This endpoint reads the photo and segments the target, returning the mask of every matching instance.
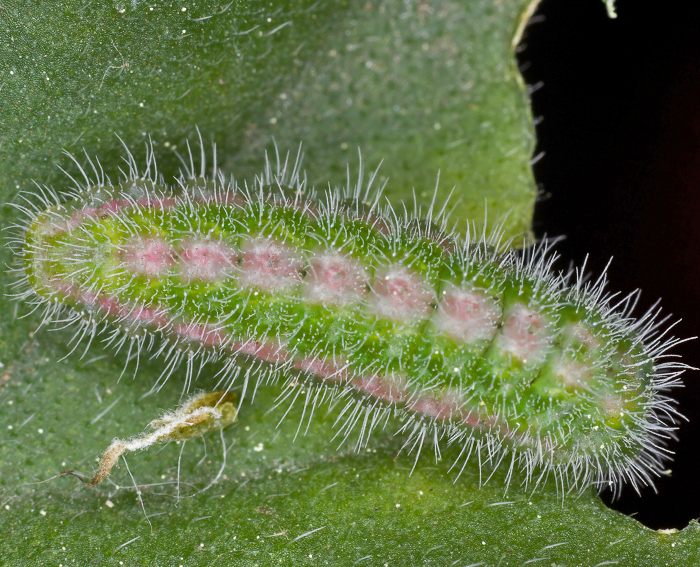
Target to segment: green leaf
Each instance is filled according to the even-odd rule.
[[[159,143],[163,169],[170,172],[176,162],[171,150],[199,126],[207,139],[216,139],[225,167],[248,175],[260,166],[262,150],[274,135],[283,148],[304,140],[312,180],[340,180],[358,145],[370,163],[382,157],[394,199],[409,196],[413,186],[422,197],[430,196],[438,168],[443,190],[456,186],[456,218],[481,217],[487,199],[490,219],[508,218],[507,233],[523,237],[528,231],[535,190],[529,165],[533,133],[526,97],[514,64],[513,39],[534,4],[525,0],[338,2],[190,2],[40,3],[11,0],[0,6],[0,199],[12,199],[18,188],[32,189],[29,180],[63,184],[53,162],[69,166],[60,149],[98,154],[108,170],[116,169],[116,133],[134,147],[150,132]],[[38,316],[16,319],[17,306],[3,296],[0,311],[0,563],[11,565],[151,565],[520,564],[531,559],[548,564],[691,564],[700,562],[698,523],[678,533],[657,533],[605,507],[593,493],[562,500],[551,486],[529,495],[513,483],[506,493],[501,472],[480,487],[477,465],[470,464],[458,480],[448,469],[454,454],[422,455],[412,474],[413,458],[397,454],[401,442],[388,431],[376,435],[367,451],[357,453],[334,442],[333,413],[319,412],[297,435],[301,408],[295,409],[277,426],[285,408],[271,409],[277,391],[263,387],[219,440],[218,434],[129,455],[102,485],[89,489],[72,476],[56,476],[67,468],[91,475],[112,438],[139,434],[149,421],[181,403],[182,372],[157,393],[144,397],[160,371],[158,360],[143,364],[136,377],[121,375],[124,359],[93,343],[83,359],[69,354],[69,331],[34,331]],[[12,210],[2,208],[2,226],[15,222]],[[197,387],[213,387],[215,378],[206,373]],[[3,271],[0,286],[8,291],[12,277]]]

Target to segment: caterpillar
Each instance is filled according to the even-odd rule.
[[[424,445],[431,445],[438,459],[446,446],[456,446],[453,468],[458,477],[469,460],[493,470],[507,466],[506,486],[517,473],[523,485],[534,489],[551,477],[563,494],[595,487],[652,486],[672,455],[668,447],[680,415],[669,393],[687,366],[667,353],[683,340],[670,336],[670,326],[657,305],[638,319],[631,316],[639,294],[622,297],[606,291],[606,273],[591,281],[582,269],[554,270],[557,256],[546,239],[521,251],[506,247],[501,232],[471,227],[465,233],[450,229],[449,215],[434,203],[424,211],[416,204],[391,207],[374,173],[366,183],[362,164],[356,182],[349,174],[345,186],[316,191],[301,169],[301,154],[266,156],[261,173],[245,183],[223,173],[214,159],[210,169],[200,138],[201,156],[195,159],[189,145],[179,174],[168,181],[158,170],[153,145],[147,144],[145,166],[141,168],[127,147],[118,179],[113,183],[100,164],[86,154],[85,168],[73,157],[82,175],[59,192],[39,184],[14,205],[26,217],[15,240],[19,259],[16,297],[41,313],[41,323],[74,327],[73,350],[97,337],[135,361],[146,352],[165,361],[156,389],[184,364],[186,391],[204,366],[216,364],[217,389],[239,388],[241,401],[262,383],[279,383],[278,405],[304,404],[303,419],[308,426],[321,403],[337,408],[337,438],[364,449],[376,428],[394,427],[406,451],[419,456]]]

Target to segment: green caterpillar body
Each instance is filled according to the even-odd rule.
[[[76,341],[101,334],[109,344],[128,349],[130,359],[147,349],[166,360],[160,384],[184,361],[187,387],[204,364],[217,362],[222,385],[248,390],[262,381],[283,381],[279,403],[299,401],[307,405],[307,418],[320,402],[340,403],[338,435],[345,439],[357,431],[357,447],[364,447],[374,429],[396,422],[408,448],[418,454],[424,443],[459,445],[458,471],[472,458],[493,468],[502,462],[524,473],[524,482],[536,484],[552,474],[565,492],[590,485],[651,484],[664,467],[677,413],[665,390],[677,384],[683,364],[661,360],[664,353],[677,342],[660,331],[656,310],[635,321],[630,316],[634,295],[614,304],[604,290],[605,277],[589,283],[577,272],[562,274],[551,269],[554,258],[545,242],[523,252],[503,251],[498,238],[470,232],[466,237],[448,232],[443,214],[396,211],[367,183],[319,193],[308,188],[298,166],[279,160],[246,186],[214,169],[209,177],[189,163],[175,182],[168,185],[154,168],[151,153],[145,173],[128,154],[129,171],[115,185],[96,172],[64,199],[42,187],[39,202],[22,207],[29,217],[22,235],[22,298],[44,309],[44,320],[76,323]]]

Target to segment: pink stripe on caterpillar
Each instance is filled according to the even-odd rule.
[[[290,360],[290,355],[282,345],[271,342],[267,342],[255,340],[247,340],[249,341],[232,343],[231,347],[235,354],[242,354],[254,357],[266,362],[273,364],[281,364]]]
[[[353,379],[350,383],[355,390],[385,402],[397,404],[403,402],[406,398],[408,394],[407,385],[405,379],[395,376],[384,376],[375,375],[371,376],[359,376]]]
[[[226,343],[226,335],[213,326],[205,324],[192,323],[179,323],[174,326],[175,333],[182,338],[196,342],[208,347],[213,347],[220,346]]]
[[[546,317],[540,313],[531,309],[519,302],[511,307],[505,315],[505,319],[500,334],[497,338],[497,344],[502,351],[510,354],[524,363],[534,363],[541,362],[545,357],[550,341]]]
[[[567,390],[578,390],[587,388],[592,379],[592,368],[585,364],[572,360],[562,359],[555,366],[554,371],[557,378],[564,386]]]
[[[117,213],[126,208],[137,206],[154,208],[164,210],[172,208],[178,204],[177,198],[164,198],[160,199],[156,198],[141,198],[137,200],[121,199],[109,200],[98,206],[92,206],[86,205],[74,211],[67,217],[60,220],[55,219],[51,219],[43,234],[49,237],[53,237],[65,232],[71,232],[88,220],[97,220]]]
[[[242,247],[239,280],[242,287],[255,287],[269,291],[280,291],[296,285],[301,279],[300,271],[303,265],[300,259],[285,245],[266,238],[255,238],[245,241]]]
[[[221,281],[228,277],[238,258],[237,253],[223,242],[208,240],[191,240],[183,243],[179,258],[179,268],[181,276],[188,282],[194,281],[213,282]]]
[[[133,274],[153,278],[167,274],[174,261],[174,255],[172,247],[162,239],[157,237],[136,237],[131,239],[127,244],[121,255],[122,260],[126,269]]]
[[[427,394],[421,395],[409,404],[409,409],[419,414],[441,421],[446,421],[456,417],[461,418],[463,411],[463,404],[460,403],[458,396],[455,392],[443,392],[438,396]]]
[[[306,279],[305,294],[310,300],[326,304],[345,305],[353,302],[359,299],[366,293],[367,275],[363,267],[354,258],[335,253],[326,253],[313,257],[310,261],[310,267]]]
[[[474,290],[461,289],[450,284],[443,294],[434,318],[435,326],[440,331],[459,341],[467,343],[492,339],[496,332],[498,324],[501,318],[501,309],[495,301],[483,292]]]
[[[83,304],[98,310],[109,316],[129,319],[135,323],[151,325],[159,329],[165,328],[171,322],[165,312],[140,304],[132,305],[121,302],[115,295],[100,295],[87,291],[81,290],[72,284],[59,280],[54,280],[50,283],[54,290]]]
[[[83,215],[85,217],[101,218],[111,214],[115,214],[126,208],[140,207],[167,210],[175,207],[178,203],[177,199],[173,198],[150,198],[144,197],[135,200],[127,199],[114,199],[107,201],[98,207],[92,209],[92,214],[88,213],[89,207],[82,209]]]
[[[332,362],[315,357],[306,357],[295,360],[293,364],[294,368],[313,375],[325,381],[332,382],[342,382],[348,379],[348,374],[347,366],[339,366]]]
[[[433,293],[420,276],[404,267],[396,265],[378,273],[373,285],[374,298],[373,299],[375,307],[380,316],[403,322],[410,322],[427,316],[431,310],[431,303],[434,297]]]

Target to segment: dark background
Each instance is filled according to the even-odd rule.
[[[700,335],[700,2],[619,0],[617,20],[608,20],[602,0],[544,0],[527,30],[519,54],[520,65],[532,92],[532,103],[537,120],[538,150],[545,154],[533,167],[542,194],[537,207],[534,226],[537,236],[567,236],[557,247],[565,260],[580,263],[590,252],[589,269],[598,274],[612,255],[614,259],[609,271],[611,288],[627,292],[640,287],[643,291],[639,314],[660,297],[665,310],[683,319],[676,329],[676,336]],[[646,489],[640,497],[631,489],[625,490],[621,498],[611,503],[610,495],[602,495],[610,505],[655,528],[685,527],[690,519],[700,517],[700,371],[685,373],[685,388],[676,391],[681,410],[691,421],[681,426],[671,477],[658,480],[658,494]],[[700,339],[675,349],[692,366],[700,366]]]

